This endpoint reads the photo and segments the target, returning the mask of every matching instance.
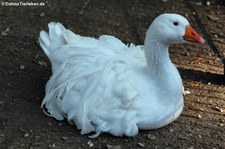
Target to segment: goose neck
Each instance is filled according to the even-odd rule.
[[[172,63],[170,59],[168,49],[169,45],[164,43],[162,43],[158,41],[150,40],[149,42],[145,43],[145,55],[148,67],[148,70],[153,73],[162,73],[165,69],[169,69],[166,67],[169,67]]]

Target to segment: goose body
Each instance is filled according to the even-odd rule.
[[[169,45],[173,43],[180,43],[190,41],[203,42],[203,38],[196,33],[195,37],[188,34],[187,27],[189,24],[185,18],[176,14],[162,14],[154,20],[152,24],[147,31],[144,45],[135,46],[134,44],[126,45],[113,36],[103,35],[97,39],[89,37],[83,37],[75,34],[63,26],[59,23],[49,23],[49,33],[41,30],[39,39],[40,45],[50,60],[52,65],[52,75],[46,85],[46,94],[41,106],[46,108],[48,115],[60,120],[67,118],[70,123],[74,123],[81,130],[81,134],[86,134],[92,132],[97,132],[91,137],[96,137],[102,132],[107,132],[115,136],[133,136],[137,135],[139,129],[155,129],[166,125],[174,121],[180,114],[183,108],[182,81],[178,71],[170,59],[168,49]],[[174,22],[179,23],[179,29]],[[195,31],[191,28],[191,32]]]

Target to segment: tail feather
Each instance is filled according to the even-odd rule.
[[[63,36],[63,35],[66,30],[65,28],[62,24],[58,23],[52,22],[48,24],[49,30],[49,34],[51,42],[50,45],[50,50],[53,50],[58,48],[67,43],[66,42],[66,41],[64,37]]]
[[[49,58],[50,58],[51,52],[65,44],[66,44],[66,41],[63,35],[66,30],[64,26],[63,25],[59,23],[52,22],[48,24],[49,32],[49,33],[42,31],[40,32],[39,41],[41,47]]]
[[[50,43],[50,38],[48,33],[44,31],[41,31],[40,34],[39,38],[39,42],[41,47],[44,51],[47,56],[49,57],[50,55],[50,51],[48,50]]]

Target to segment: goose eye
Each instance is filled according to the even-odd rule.
[[[173,24],[174,26],[178,26],[180,24],[177,22],[173,22]]]

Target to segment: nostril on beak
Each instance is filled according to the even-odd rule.
[[[194,36],[195,36],[197,35],[193,32],[190,33]]]

